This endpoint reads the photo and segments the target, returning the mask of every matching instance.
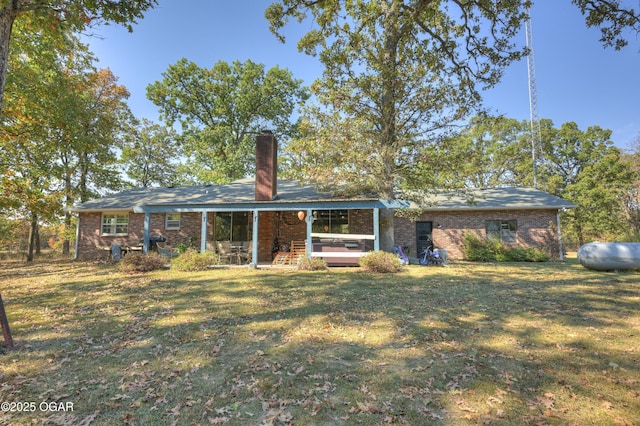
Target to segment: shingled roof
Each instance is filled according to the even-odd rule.
[[[407,194],[408,198],[421,200],[420,204],[423,211],[467,211],[490,210],[526,210],[549,209],[575,208],[576,205],[562,198],[531,187],[517,186],[476,189],[461,192],[453,192],[422,195],[414,190],[411,194]]]
[[[255,182],[253,178],[245,178],[223,185],[204,185],[136,188],[109,195],[74,206],[71,211],[80,212],[114,210],[129,210],[137,207],[148,206],[164,206],[168,207],[183,206],[196,206],[209,205],[213,206],[250,204],[255,206]],[[335,197],[328,193],[322,193],[315,190],[313,186],[299,184],[295,181],[289,180],[278,180],[278,194],[270,203],[278,204],[359,200],[377,200],[377,198],[365,197],[353,197],[348,199]]]
[[[254,194],[255,184],[253,178],[246,178],[224,185],[207,185],[136,188],[109,195],[74,206],[70,210],[76,212],[129,210],[145,206],[155,206],[160,207],[193,206],[256,205]],[[529,187],[497,187],[499,188],[470,190],[465,193],[455,193],[421,194],[417,191],[405,192],[406,198],[413,200],[412,205],[417,208],[416,199],[421,199],[420,206],[425,211],[455,211],[549,209],[576,208],[574,204],[554,195]],[[344,198],[316,191],[312,185],[302,185],[290,180],[278,180],[278,195],[269,203],[286,204],[343,201],[373,201],[378,199],[370,196]]]

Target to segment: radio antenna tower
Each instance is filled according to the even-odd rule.
[[[528,68],[529,101],[530,107],[530,127],[532,154],[533,176],[533,186],[537,189],[537,157],[536,152],[540,142],[541,137],[540,122],[538,111],[538,100],[535,67],[532,29],[530,9],[529,9],[525,26],[526,28],[526,46],[528,50],[527,60]]]

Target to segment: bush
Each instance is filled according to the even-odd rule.
[[[171,267],[179,271],[190,272],[202,271],[208,269],[211,265],[215,265],[219,264],[218,256],[215,253],[207,251],[203,253],[193,249],[188,249],[177,257],[173,259]]]
[[[393,273],[402,271],[403,267],[399,259],[395,254],[381,251],[373,251],[375,252],[370,252],[360,258],[359,263],[361,267],[368,271],[382,273]]]
[[[464,236],[464,254],[466,259],[470,261],[477,261],[486,262],[490,261],[505,262],[538,262],[549,261],[549,255],[540,249],[531,247],[527,248],[522,247],[506,248],[497,238],[487,239],[481,239],[471,233]]]
[[[521,247],[510,249],[506,253],[506,262],[545,262],[550,260],[549,255],[540,249],[531,247],[527,248]]]
[[[492,261],[505,261],[505,248],[498,239],[481,239],[472,234],[466,234],[463,242],[465,259],[472,261],[479,261],[483,262]]]
[[[141,273],[160,269],[164,268],[166,261],[163,257],[156,253],[150,253],[146,255],[142,254],[133,253],[122,257],[122,258],[118,264],[120,271],[127,273]]]
[[[321,258],[313,258],[309,259],[305,256],[298,264],[298,270],[305,270],[314,271],[323,270],[327,270],[328,268],[327,264],[325,260]]]

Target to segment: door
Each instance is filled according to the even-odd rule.
[[[429,222],[416,222],[416,239],[417,255],[421,252],[427,247],[433,244],[432,241],[432,230],[433,224],[430,220]],[[433,247],[430,248],[433,249]]]

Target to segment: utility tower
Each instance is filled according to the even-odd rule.
[[[537,149],[540,144],[541,135],[539,114],[538,113],[538,99],[536,79],[535,69],[534,54],[533,40],[530,9],[528,10],[526,24],[526,46],[528,50],[527,62],[528,66],[529,99],[530,107],[530,127],[532,154],[533,176],[533,184],[536,189],[537,187]]]

